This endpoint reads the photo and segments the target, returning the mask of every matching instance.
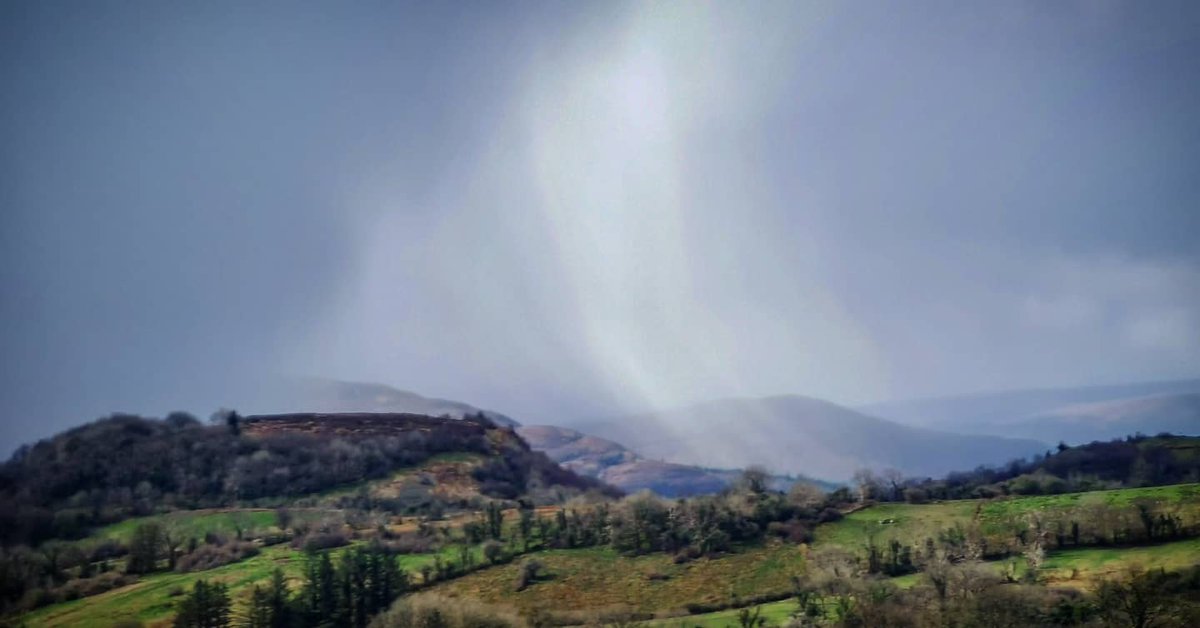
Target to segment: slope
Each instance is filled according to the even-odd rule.
[[[982,464],[996,464],[1044,450],[1046,445],[1038,441],[958,434],[912,427],[869,416],[822,400],[798,396],[783,396],[755,399],[728,399],[667,411],[578,426],[580,430],[623,443],[647,457],[703,466],[738,468],[757,464],[779,473],[798,473],[816,477],[849,478],[857,468],[896,468],[911,475],[937,475]]]
[[[648,460],[615,442],[569,429],[553,426],[526,426],[516,430],[534,449],[544,451],[552,459],[575,472],[598,478],[629,493],[647,489],[666,497],[675,497],[717,492],[727,486],[728,478],[700,467]]]
[[[1200,403],[1195,399],[1200,390],[1200,379],[1185,380],[1088,387],[1021,390],[886,402],[861,406],[860,411],[913,426],[946,429],[975,434],[1002,434],[1048,441],[1064,440],[1072,444],[1092,440],[1118,437],[1138,432],[1153,434],[1166,431],[1188,434],[1200,433]]]

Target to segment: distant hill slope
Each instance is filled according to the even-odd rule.
[[[666,497],[681,497],[718,492],[730,485],[739,476],[737,471],[709,469],[696,466],[646,459],[616,442],[565,428],[553,426],[527,426],[518,428],[517,432],[535,449],[543,451],[552,459],[575,472],[597,478],[628,493],[649,490]],[[825,488],[831,488],[829,483],[813,481]],[[789,482],[790,478],[779,478],[779,482]]]
[[[1168,432],[1193,435],[1200,434],[1200,379],[1093,387],[1025,390],[879,403],[861,407],[862,411],[917,427],[927,427],[976,434],[1001,434],[1055,442],[1061,439],[1072,444],[1119,437],[1138,432],[1149,434]]]
[[[972,468],[981,464],[996,464],[1046,450],[1046,444],[1038,441],[951,433],[911,427],[871,416],[822,400],[798,396],[782,396],[756,399],[726,399],[668,411],[628,417],[578,426],[581,431],[626,444],[646,457],[711,467],[745,467],[757,463],[775,472],[841,479],[849,478],[857,468],[896,468],[908,474],[938,476],[957,469]]]
[[[518,426],[518,422],[501,413],[476,407],[463,402],[427,397],[381,384],[342,381],[322,378],[289,378],[266,382],[257,388],[252,398],[236,405],[239,410],[263,414],[297,412],[372,412],[421,414],[432,416],[450,415],[453,419],[480,412],[499,425]]]
[[[727,486],[726,479],[697,467],[646,460],[618,443],[565,428],[553,426],[530,426],[517,429],[519,434],[534,448],[541,450],[561,465],[579,473],[598,478],[629,493],[647,489],[667,497],[676,497],[718,492]]]

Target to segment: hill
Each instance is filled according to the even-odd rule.
[[[913,426],[952,430],[965,433],[1009,435],[1051,442],[1063,440],[1071,444],[1118,437],[1140,432],[1147,434],[1166,432],[1200,435],[1200,379],[1088,387],[1021,390],[879,403],[858,407],[860,411]]]
[[[395,472],[446,454],[477,456],[481,461],[467,470],[480,496],[502,499],[553,500],[591,490],[618,494],[598,481],[561,468],[542,453],[533,451],[511,428],[497,426],[485,418],[449,419],[410,414],[295,414],[240,417],[231,414],[226,425],[206,425],[183,413],[174,413],[163,421],[122,414],[86,424],[19,450],[0,470],[0,543],[36,542],[48,538],[79,538],[93,527],[159,511],[281,502],[389,476]]]
[[[866,415],[822,400],[798,396],[781,396],[757,399],[728,399],[667,411],[581,425],[579,430],[625,444],[647,457],[687,464],[734,468],[760,464],[774,472],[843,479],[851,476],[857,468],[896,468],[909,475],[941,475],[953,470],[1003,462],[1045,450],[1045,444],[1037,441],[961,434],[912,427]]]
[[[649,490],[665,497],[683,497],[717,492],[733,484],[741,473],[736,470],[716,469],[647,459],[616,442],[565,428],[553,426],[523,426],[516,430],[535,450],[541,450],[558,463],[581,474],[597,478],[628,493]],[[831,491],[835,486],[830,483],[803,477],[773,476],[773,483],[783,490],[798,479],[816,485]]]
[[[265,380],[256,384],[253,393],[244,393],[242,399],[234,399],[231,406],[261,414],[299,412],[344,413],[348,412],[403,413],[460,418],[482,412],[491,421],[500,425],[517,426],[518,422],[502,413],[479,408],[465,402],[426,397],[416,393],[381,384],[343,381],[320,378],[281,378]]]

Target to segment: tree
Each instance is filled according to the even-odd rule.
[[[887,468],[882,473],[882,480],[886,482],[890,492],[889,499],[892,501],[900,501],[903,496],[903,487],[905,478],[903,472],[894,468]]]
[[[854,474],[852,480],[856,488],[860,502],[865,502],[876,497],[879,492],[879,481],[873,472],[869,469],[859,469]]]
[[[180,525],[176,521],[171,521],[162,526],[161,536],[163,544],[166,550],[168,565],[168,569],[174,570],[177,562],[179,548],[183,543],[185,535]]]
[[[500,540],[502,537],[503,511],[498,502],[489,502],[485,509],[485,526],[487,533],[490,538]]]
[[[276,568],[268,585],[264,586],[257,585],[253,588],[248,615],[248,621],[250,628],[285,628],[292,625],[292,613],[291,598],[282,569]]]
[[[1132,628],[1147,628],[1155,624],[1158,618],[1170,611],[1177,601],[1162,589],[1167,575],[1161,570],[1145,573],[1134,571],[1125,582],[1104,581],[1097,592],[1098,604],[1101,612],[1112,625],[1125,626]]]
[[[769,486],[770,478],[770,474],[763,467],[756,465],[752,465],[743,470],[738,482],[738,487],[754,494],[762,494],[766,492]]]
[[[800,508],[809,509],[817,509],[825,502],[825,494],[820,488],[813,484],[801,481],[795,483],[789,488],[788,495],[788,500],[791,504]]]
[[[521,508],[519,515],[518,527],[523,543],[523,551],[528,552],[529,550],[533,527],[534,513],[532,509],[526,508]]]
[[[130,542],[129,555],[126,571],[131,574],[143,574],[152,572],[156,569],[163,537],[161,525],[153,522],[139,524],[135,529]]]
[[[192,591],[180,602],[174,624],[175,628],[223,628],[229,625],[230,609],[230,601],[227,588],[224,583],[211,584],[203,579],[195,583]]]

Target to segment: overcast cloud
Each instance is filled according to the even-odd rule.
[[[6,2],[0,10],[0,353],[0,443],[3,449],[113,411],[214,410],[254,373],[285,373],[373,381],[500,410],[526,422],[553,422],[734,395],[800,393],[847,403],[984,390],[1196,377],[1200,372],[1200,9],[1195,2],[618,3],[320,3]]]

